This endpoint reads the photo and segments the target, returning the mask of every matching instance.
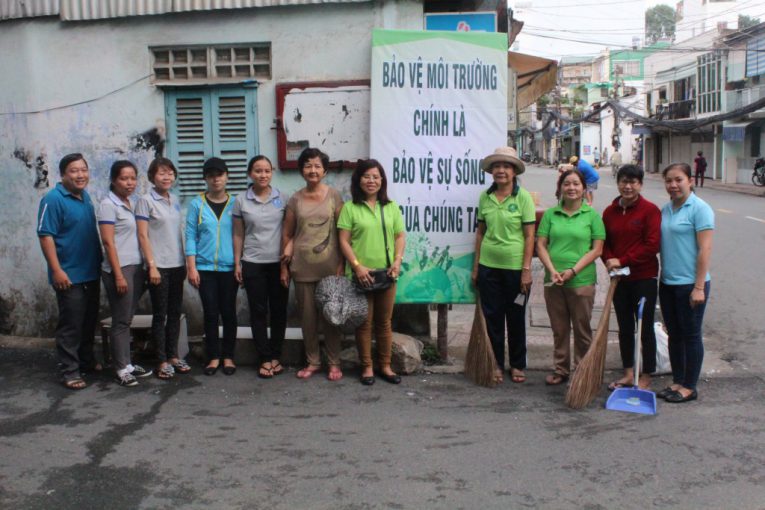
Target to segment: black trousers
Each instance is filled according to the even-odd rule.
[[[238,286],[233,271],[224,272],[214,271],[199,271],[200,279],[199,291],[203,309],[206,354],[209,360],[225,358],[233,359],[234,355],[237,330],[236,301]],[[223,338],[221,343],[218,332],[219,316],[222,320],[223,330]]]
[[[642,357],[641,373],[649,374],[656,371],[656,341],[654,327],[654,314],[657,298],[657,279],[650,278],[636,281],[620,281],[614,295],[613,304],[619,327],[619,340],[621,356],[624,368],[630,368],[634,366],[634,349],[635,331],[638,312],[638,303],[641,297],[646,297],[643,313],[643,323],[641,339]]]
[[[242,266],[243,281],[249,304],[250,324],[255,346],[262,362],[279,359],[286,329],[287,315],[288,289],[283,287],[280,282],[280,262],[262,264],[243,261]],[[270,318],[271,336],[269,340],[267,328],[268,318]]]
[[[56,290],[56,294],[59,312],[58,319],[58,324],[55,332],[56,346],[59,368],[63,379],[68,380],[80,377],[80,370],[90,370],[95,364],[93,349],[95,331],[98,320],[100,291],[100,283],[98,279],[88,282],[72,285],[68,290]]]
[[[525,369],[527,352],[526,341],[525,314],[527,299],[523,299],[523,305],[516,304],[515,301],[520,292],[521,274],[520,270],[497,269],[479,265],[477,284],[480,295],[482,309],[486,322],[487,332],[491,342],[498,368],[504,369],[505,345],[505,327],[507,327],[508,357],[511,368]]]
[[[182,309],[184,282],[186,275],[186,270],[184,266],[173,268],[158,268],[161,278],[159,285],[149,284],[149,290],[152,306],[152,323],[151,330],[156,346],[157,358],[162,362],[178,357],[178,341],[180,329],[180,320]]]

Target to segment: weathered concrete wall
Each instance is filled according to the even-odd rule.
[[[370,77],[371,28],[421,29],[422,25],[422,3],[413,0],[380,0],[369,3],[221,11],[165,16],[149,16],[91,22],[63,23],[54,17],[1,22],[0,27],[0,129],[0,201],[7,207],[0,224],[0,333],[19,335],[49,335],[55,326],[56,306],[53,293],[47,283],[45,265],[35,233],[36,213],[40,198],[59,181],[57,162],[65,153],[83,152],[91,168],[90,192],[98,201],[108,190],[108,168],[115,159],[129,158],[145,169],[158,148],[140,134],[164,133],[164,93],[149,83],[150,63],[149,46],[164,45],[270,42],[272,51],[272,79],[262,82],[258,90],[258,131],[261,151],[276,162],[275,102],[274,87],[277,82],[358,79]],[[274,184],[290,193],[303,184],[297,173],[276,173]],[[194,328],[200,314],[196,292],[187,291],[186,306]],[[347,193],[349,172],[331,174],[329,182]]]

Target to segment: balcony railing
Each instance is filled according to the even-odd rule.
[[[659,120],[673,120],[690,118],[695,108],[695,99],[686,100],[657,105],[654,117]]]
[[[727,111],[735,110],[746,106],[765,97],[765,85],[762,85],[738,90],[728,91],[726,94],[726,99]]]

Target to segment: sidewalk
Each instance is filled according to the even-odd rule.
[[[543,294],[544,267],[538,259],[534,257],[532,265],[533,283],[527,314],[527,370],[552,370],[553,340]],[[448,314],[448,344],[449,364],[424,367],[427,371],[435,373],[460,373],[464,371],[464,363],[474,315],[475,305],[453,305]],[[729,374],[733,372],[732,366],[721,358],[720,342],[706,334],[704,338],[705,354],[702,376]],[[622,371],[622,364],[619,350],[617,321],[612,308],[610,316],[606,364],[606,371]],[[598,279],[593,315],[591,323],[594,334],[603,311],[604,302],[608,291],[609,281],[605,268],[601,263],[597,263]],[[430,311],[431,341],[435,346],[437,337],[437,311]],[[661,314],[657,307],[655,321],[661,321]]]
[[[757,196],[765,196],[765,187],[756,186],[752,184],[723,183],[718,180],[714,180],[709,178],[705,178],[704,183],[704,188],[718,190],[733,192]],[[659,181],[663,181],[663,178],[660,173],[645,173],[646,178]]]

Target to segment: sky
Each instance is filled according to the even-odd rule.
[[[676,1],[667,0],[508,0],[508,5],[513,9],[515,18],[525,23],[511,50],[547,58],[559,59],[566,56],[597,55],[603,48],[619,49],[632,46],[634,37],[639,37],[641,45],[644,37],[644,13],[646,9],[659,4],[666,4],[675,7]],[[731,3],[729,9],[765,20],[765,0],[737,0]]]

